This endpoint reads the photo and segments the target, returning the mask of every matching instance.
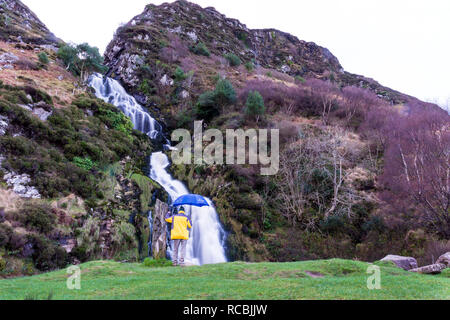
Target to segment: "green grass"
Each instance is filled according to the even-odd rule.
[[[377,263],[381,268],[381,290],[367,290],[367,263],[345,260],[334,259],[328,260],[287,263],[261,263],[253,264],[241,262],[195,267],[178,268],[170,267],[153,268],[138,264],[128,264],[109,261],[90,262],[82,265],[81,290],[70,290],[66,288],[67,272],[63,270],[31,277],[0,280],[0,299],[23,299],[31,297],[35,299],[48,299],[49,295],[54,299],[249,299],[254,300],[279,299],[450,299],[450,274],[449,269],[437,276],[415,274],[404,271],[385,263]],[[306,273],[317,272],[322,274],[323,278],[313,278]]]

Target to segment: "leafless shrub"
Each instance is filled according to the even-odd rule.
[[[348,149],[345,144],[344,133],[340,131],[333,131],[320,136],[307,136],[302,140],[292,144],[280,153],[280,171],[277,182],[279,190],[276,196],[283,214],[294,226],[298,221],[308,227],[316,225],[319,220],[336,214],[341,215],[350,215],[352,206],[355,201],[355,192],[345,184],[348,173],[347,168],[349,164],[348,158]],[[313,216],[306,213],[312,208],[317,212]]]
[[[415,205],[419,222],[431,228],[446,238],[450,238],[450,116],[442,111],[415,108],[411,106],[412,112],[406,116],[399,115],[393,121],[393,125],[389,127],[385,157],[384,175],[380,179],[387,189],[383,194],[383,199],[400,209]]]
[[[281,144],[289,143],[294,141],[298,139],[299,137],[299,126],[289,121],[284,120],[279,123],[275,126],[279,129],[279,137]]]
[[[338,113],[339,116],[345,119],[345,125],[348,127],[358,128],[372,110],[383,103],[374,93],[366,89],[350,86],[352,87],[346,87],[342,89],[342,99],[339,104],[340,106]]]
[[[189,52],[187,45],[175,34],[169,33],[168,37],[169,45],[162,49],[160,57],[162,61],[172,64],[180,61],[184,58],[188,56]]]
[[[316,79],[308,79],[305,84],[307,86],[310,88],[313,97],[320,102],[321,110],[321,114],[322,120],[324,125],[329,125],[329,120],[330,114],[334,107],[336,107],[339,93],[338,88],[334,84],[329,81],[324,81]]]
[[[21,58],[13,64],[18,68],[16,69],[23,70],[39,70],[39,68],[36,63],[32,61],[25,58]]]
[[[440,256],[448,252],[450,252],[450,240],[444,240],[440,241],[435,240],[428,242],[428,243],[425,249],[425,254],[423,258],[420,259],[423,260],[418,262],[422,265],[425,265],[434,264]]]

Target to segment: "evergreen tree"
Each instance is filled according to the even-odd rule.
[[[248,116],[255,117],[257,122],[259,122],[260,117],[264,115],[265,111],[264,99],[258,91],[250,91],[247,98],[246,105],[246,109],[245,111]]]

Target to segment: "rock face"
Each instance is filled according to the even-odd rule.
[[[405,270],[410,270],[418,267],[418,265],[416,259],[412,257],[408,257],[393,255],[389,255],[380,260],[382,261],[391,261],[400,268],[404,269]]]
[[[12,53],[8,53],[8,52],[0,55],[0,70],[7,69],[14,69],[13,64],[19,60],[19,58],[15,55]]]
[[[5,174],[4,179],[9,187],[11,187],[14,192],[23,198],[28,198],[37,199],[41,198],[41,196],[36,188],[32,186],[29,186],[31,179],[29,175],[25,174],[20,175],[13,172]]]
[[[211,7],[204,9],[197,5],[186,1],[177,1],[170,4],[164,4],[160,6],[148,5],[142,14],[135,17],[126,25],[119,29],[116,36],[109,45],[105,54],[105,62],[111,67],[111,71],[120,76],[124,83],[130,86],[135,86],[136,73],[144,62],[139,57],[158,54],[161,48],[158,44],[166,40],[169,33],[178,36],[191,46],[199,42],[205,42],[212,53],[219,56],[231,52],[239,56],[245,61],[253,61],[258,65],[272,68],[295,75],[322,77],[328,71],[339,73],[343,71],[338,59],[327,50],[311,42],[302,41],[292,35],[273,29],[251,30],[237,20],[228,18]],[[291,65],[286,70],[286,63]]]
[[[6,131],[9,125],[9,121],[8,117],[2,116],[0,116],[0,136],[2,136],[6,134]]]
[[[40,119],[40,120],[45,121],[52,115],[53,111],[53,110],[52,106],[48,105],[43,101],[41,101],[37,103],[32,103],[25,105],[20,105],[19,103],[19,106],[25,109],[30,111]]]
[[[213,60],[218,61],[224,54],[235,53],[244,63],[251,62],[255,65],[293,76],[309,77],[340,82],[345,86],[356,86],[370,89],[380,97],[394,104],[416,99],[385,87],[369,78],[345,72],[338,60],[329,50],[314,43],[301,40],[290,34],[274,29],[250,29],[244,24],[235,19],[228,18],[211,7],[204,8],[184,0],[166,3],[159,6],[148,4],[143,13],[135,17],[128,23],[119,28],[105,53],[105,61],[110,69],[109,74],[121,81],[138,99],[139,93],[138,88],[144,79],[149,79],[148,74],[143,76],[143,70],[153,74],[156,86],[164,74],[157,71],[157,65],[161,66],[161,60],[180,60],[180,55],[199,44],[204,43],[210,52]]]
[[[52,34],[48,29],[28,7],[18,0],[0,0],[0,40],[23,43],[21,42],[43,45],[54,45],[61,41]]]
[[[152,244],[152,255],[155,259],[162,258],[166,258],[167,242],[167,229],[165,220],[165,216],[168,212],[169,208],[167,204],[157,200],[155,206],[155,211],[153,223]]]

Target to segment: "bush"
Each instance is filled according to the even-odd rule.
[[[298,75],[296,76],[295,77],[295,81],[301,83],[305,83],[306,81],[302,76]]]
[[[58,246],[47,239],[41,236],[36,235],[32,235],[28,237],[33,246],[34,253],[32,255],[33,261],[36,268],[42,271],[49,271],[57,269],[66,267],[68,263],[68,256],[66,252],[62,247]]]
[[[11,227],[7,225],[3,224],[0,224],[0,248],[5,247],[9,245],[11,236],[13,233],[13,231]]]
[[[183,81],[187,78],[187,76],[184,71],[178,65],[174,73],[174,78],[175,82],[179,83]]]
[[[217,83],[216,87],[214,91],[208,91],[202,94],[199,98],[198,102],[196,106],[196,113],[197,117],[202,119],[209,120],[216,116],[220,114],[220,107],[224,107],[232,104],[236,102],[236,93],[230,81],[223,79],[219,79]]]
[[[0,145],[3,151],[11,154],[20,156],[21,155],[28,155],[33,154],[37,147],[31,140],[21,136],[14,137],[8,136],[4,136],[0,138]]]
[[[143,264],[145,267],[158,268],[164,267],[168,267],[172,266],[172,262],[170,260],[164,259],[159,259],[145,258],[143,262]]]
[[[78,258],[83,262],[91,258],[99,257],[101,250],[99,240],[100,242],[100,220],[97,218],[89,217],[86,221],[82,228],[77,229],[76,231],[78,235],[77,238],[77,243],[78,245],[75,249],[74,255]]]
[[[194,121],[192,109],[188,111],[182,111],[177,114],[176,117],[177,128],[188,128],[189,125]]]
[[[259,117],[263,115],[264,115],[265,111],[264,99],[258,91],[250,91],[246,102],[246,109],[245,111],[248,116],[252,117],[256,117],[257,122],[259,121]]]
[[[151,85],[151,81],[147,79],[143,79],[143,80],[138,87],[138,91],[146,95],[146,96],[150,96],[156,93],[156,91],[155,87]]]
[[[46,53],[44,52],[40,52],[38,55],[39,62],[43,65],[47,65],[49,63],[49,59]]]
[[[76,157],[73,159],[73,163],[79,167],[87,171],[90,171],[96,164],[89,158],[84,158]]]
[[[233,53],[229,53],[224,56],[228,61],[231,67],[242,65],[241,64],[241,60],[238,56]]]
[[[345,227],[345,224],[344,217],[340,216],[329,216],[329,217],[324,220],[324,221],[320,222],[320,229],[331,234],[336,233],[343,232]]]
[[[206,119],[204,120],[209,120],[216,116],[220,114],[220,109],[215,99],[216,96],[214,91],[208,91],[200,95],[196,107],[196,114],[197,118]]]
[[[216,85],[215,92],[214,90],[215,96],[215,100],[220,106],[224,106],[233,104],[235,103],[237,99],[236,97],[236,93],[230,81],[226,79],[219,79],[219,80]]]
[[[247,82],[245,87],[239,92],[239,99],[242,104],[245,104],[250,91],[258,91],[263,97],[266,109],[268,112],[273,113],[280,111],[290,114],[296,114],[300,113],[304,116],[317,116],[321,114],[320,112],[322,107],[321,101],[313,90],[309,90],[303,86],[287,86],[281,83],[274,82],[269,80],[251,80]]]
[[[31,229],[36,230],[42,233],[48,233],[53,230],[56,221],[56,217],[52,210],[50,206],[43,204],[26,203],[23,208],[19,217],[27,227]]]
[[[137,250],[138,246],[136,234],[136,230],[131,223],[122,221],[115,223],[112,229],[112,242],[111,246],[113,251],[114,256],[116,256],[125,253],[130,250]]]
[[[254,70],[254,66],[253,62],[247,62],[245,65],[245,69],[246,67],[247,71],[252,72]]]
[[[199,42],[196,46],[192,47],[191,46],[191,51],[196,54],[199,55],[201,55],[209,57],[210,55],[210,53],[208,49],[204,43],[203,42]]]

